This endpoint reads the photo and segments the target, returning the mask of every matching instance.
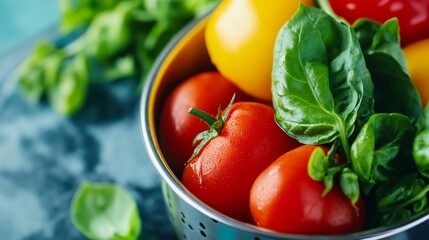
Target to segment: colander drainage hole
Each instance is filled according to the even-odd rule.
[[[187,237],[184,233],[183,235],[183,239],[187,239]]]
[[[194,230],[192,226],[193,225],[188,224],[188,227],[191,229],[189,230]]]
[[[218,223],[218,221],[214,219],[210,219],[215,223]]]
[[[206,228],[204,224],[200,222],[199,224],[202,229],[205,229]]]
[[[202,236],[202,237],[206,238],[207,236],[205,232],[201,230],[200,233]]]
[[[258,237],[254,237],[254,240],[260,240],[260,238]]]
[[[182,212],[180,212],[181,216],[181,220],[184,225],[186,223],[185,218],[185,214]]]

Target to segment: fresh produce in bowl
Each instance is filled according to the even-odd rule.
[[[190,113],[206,119],[208,130],[196,135],[194,142],[195,149],[185,164],[183,175],[173,173],[174,152],[169,158],[161,146],[162,112],[169,97],[182,82],[207,71],[217,71],[207,47],[206,28],[211,15],[182,32],[158,60],[158,67],[153,70],[145,87],[142,103],[142,128],[145,141],[153,162],[162,177],[164,196],[173,226],[181,239],[366,239],[381,239],[391,236],[398,237],[425,236],[429,218],[427,201],[428,183],[428,110],[423,109],[419,91],[413,84],[399,38],[398,20],[393,19],[381,24],[364,18],[350,25],[319,8],[301,4],[296,6],[295,14],[279,28],[273,51],[271,84],[272,103],[253,98],[227,106],[220,102],[218,113],[212,114],[191,110]],[[274,156],[264,156],[258,148],[264,144],[257,142],[273,132],[272,127],[279,130],[283,137],[300,143],[290,147],[284,147]],[[272,109],[269,117],[262,117],[263,113],[253,113],[239,119],[248,127],[241,129],[240,122],[233,118],[236,107],[248,104]],[[272,142],[268,147],[276,147],[277,138],[268,137]],[[234,123],[236,131],[230,131],[228,124]],[[271,127],[261,127],[263,123],[271,122]],[[251,220],[246,212],[240,209],[250,209]],[[220,72],[229,81],[234,82]]]

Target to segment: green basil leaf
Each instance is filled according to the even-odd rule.
[[[355,30],[364,53],[369,55],[375,52],[381,52],[391,56],[396,60],[403,70],[407,72],[407,65],[405,57],[400,45],[399,28],[398,21],[396,18],[392,18],[384,23],[383,25],[368,19],[363,19],[359,20],[353,25],[353,29]]]
[[[310,177],[314,180],[318,181],[322,181],[327,173],[327,170],[329,166],[329,161],[322,148],[318,147],[317,147],[312,153],[309,160],[308,169],[308,173]]]
[[[354,24],[354,28],[361,44],[364,53],[367,66],[372,78],[374,85],[375,111],[385,113],[400,113],[412,117],[414,121],[420,118],[423,111],[421,101],[417,90],[412,83],[407,67],[406,60],[400,44],[399,35],[399,28],[397,19],[393,19],[386,21],[384,25],[381,25],[372,21],[363,19]]]
[[[62,31],[67,32],[78,27],[85,25],[92,21],[95,16],[101,12],[112,9],[120,0],[102,0],[104,1],[96,0],[60,0],[61,19],[60,26]]]
[[[86,53],[100,61],[104,62],[109,60],[130,45],[132,38],[132,34],[133,34],[131,21],[133,12],[136,8],[136,2],[128,1],[121,1],[114,9],[100,13],[95,17],[82,37],[84,38],[86,49],[85,47]]]
[[[387,181],[397,176],[406,172],[414,166],[409,154],[411,152],[412,142],[414,135],[414,129],[408,117],[403,115],[394,113],[390,114],[381,113],[383,114],[374,114],[362,128],[352,145],[351,150],[351,162],[354,171],[359,177],[363,181],[371,184],[375,184],[381,181]]]
[[[408,209],[400,208],[395,208],[395,209],[386,213],[384,213],[381,215],[381,219],[379,225],[388,225],[399,221],[403,221],[404,222],[412,216],[412,212]]]
[[[130,54],[131,55],[126,55],[122,57],[120,57],[111,62],[111,64],[102,66],[102,75],[101,79],[103,79],[103,81],[114,81],[116,80],[134,76],[137,74],[137,64],[134,57]]]
[[[70,115],[74,113],[79,110],[85,101],[87,94],[87,90],[90,76],[88,75],[90,71],[90,67],[87,58],[83,55],[77,55],[65,66],[58,79],[58,81],[49,88],[49,100],[54,109],[59,113],[66,115]]]
[[[353,205],[358,201],[360,194],[360,189],[359,184],[358,177],[352,170],[348,168],[344,168],[340,176],[340,185],[343,192],[350,200]]]
[[[410,216],[428,210],[428,203],[427,194],[429,191],[429,185],[415,173],[412,173],[398,179],[393,179],[389,182],[383,183],[379,186],[376,192],[377,209],[381,216],[381,224],[390,223],[396,221],[403,220]]]
[[[148,13],[149,13],[159,21],[165,21],[165,19],[186,19],[186,18],[190,20],[193,16],[193,12],[189,11],[191,10],[186,7],[186,3],[190,0],[184,0],[180,1],[174,0],[144,0],[143,4]]]
[[[90,239],[117,240],[134,240],[138,238],[141,230],[141,224],[137,206],[133,197],[122,188],[111,184],[85,182],[80,187],[73,200],[71,208],[71,215],[73,223],[80,232]]]
[[[323,181],[325,186],[324,193],[323,191],[322,196],[326,196],[330,191],[333,188],[334,184],[334,175],[332,174],[328,174],[324,177]]]
[[[386,211],[395,208],[396,204],[401,202],[412,197],[414,193],[414,187],[417,183],[418,179],[417,174],[413,173],[406,175],[400,179],[392,179],[391,181],[381,184],[379,188],[377,188],[376,195],[377,202],[378,208],[382,211]]]
[[[51,44],[46,42],[40,42],[30,56],[22,63],[17,72],[20,89],[21,89],[26,98],[32,102],[39,102],[45,94],[49,85],[58,78],[58,74],[61,64],[65,57],[64,53]]]
[[[381,25],[377,22],[367,19],[359,19],[352,26],[355,32],[361,47],[361,49],[365,50],[370,49],[373,43],[374,36],[380,31]]]
[[[339,22],[320,9],[300,5],[298,11],[285,25],[280,31],[275,44],[272,80],[273,105],[275,109],[275,118],[281,128],[302,143],[311,144],[323,144],[332,142],[339,138],[347,155],[349,151],[348,138],[353,132],[356,120],[364,122],[372,113],[372,82],[358,41],[353,30],[347,25]]]
[[[424,176],[428,178],[429,178],[429,129],[426,129],[426,130],[418,134],[416,138],[414,139],[413,148],[413,152],[414,160],[416,164],[418,171]]]
[[[413,203],[412,208],[414,213],[418,213],[422,212],[427,209],[428,203],[428,199],[425,197],[419,199]]]
[[[418,120],[417,125],[416,123],[417,131],[419,133],[427,129],[429,129],[429,103],[424,110],[423,113]]]

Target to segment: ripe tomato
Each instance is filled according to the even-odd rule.
[[[232,105],[227,119],[217,137],[211,139],[195,159],[185,166],[183,177],[183,185],[203,202],[222,213],[238,220],[252,222],[249,204],[249,196],[251,185],[256,178],[267,166],[288,149],[292,149],[299,145],[297,141],[284,133],[277,125],[274,120],[274,109],[264,104],[253,102],[240,102]]]
[[[409,45],[404,48],[404,53],[408,64],[409,72],[411,76],[411,80],[418,90],[422,101],[423,106],[426,106],[429,100],[429,69],[426,61],[429,55],[429,39],[425,39]]]
[[[398,18],[400,29],[401,42],[403,46],[407,45],[413,42],[429,37],[429,28],[427,27],[429,23],[429,0],[329,0],[333,11],[340,16],[344,18],[351,24],[360,18],[368,18],[383,24],[387,20],[394,17]]]
[[[211,60],[220,72],[245,92],[254,97],[264,100],[271,101],[271,74],[274,43],[278,32],[285,22],[290,19],[297,9],[300,2],[312,5],[311,0],[272,0],[268,1],[260,0],[223,0],[211,15],[205,32],[207,48]]]
[[[312,152],[318,146],[312,145],[303,145],[281,156],[261,173],[255,181],[251,189],[250,198],[250,206],[253,217],[257,225],[273,230],[287,233],[313,235],[316,234],[337,234],[355,232],[363,229],[365,217],[364,207],[362,198],[361,196],[354,207],[350,201],[343,193],[338,184],[334,184],[334,186],[326,196],[322,197],[325,186],[323,182],[315,181],[310,178],[307,171],[308,162]],[[323,150],[327,152],[328,148]]]
[[[180,178],[186,161],[191,157],[193,150],[192,142],[196,135],[201,132],[208,129],[208,126],[198,118],[189,114],[188,111],[190,107],[196,107],[210,114],[216,114],[220,105],[227,106],[233,94],[236,93],[236,97],[237,101],[245,99],[245,94],[228,80],[227,80],[217,72],[205,72],[196,75],[186,80],[176,87],[168,97],[163,107],[161,115],[159,133],[161,150],[165,158],[176,175]]]

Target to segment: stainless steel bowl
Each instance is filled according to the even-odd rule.
[[[141,100],[141,128],[144,142],[151,160],[162,179],[162,189],[170,220],[176,232],[179,239],[232,239],[247,240],[288,239],[411,239],[429,239],[429,212],[415,217],[412,220],[394,225],[345,235],[333,236],[314,236],[283,234],[275,232],[235,220],[218,212],[197,199],[193,194],[186,190],[178,178],[174,175],[167,162],[164,158],[159,146],[157,133],[161,107],[168,94],[179,82],[196,73],[212,69],[204,41],[204,31],[208,17],[191,23],[186,27],[171,41],[158,58],[146,81]]]

